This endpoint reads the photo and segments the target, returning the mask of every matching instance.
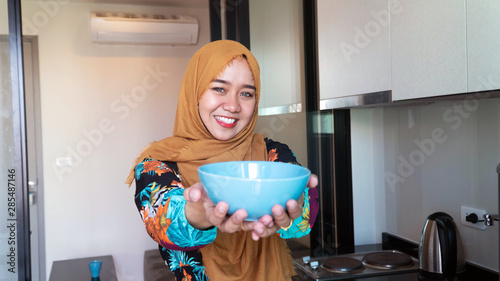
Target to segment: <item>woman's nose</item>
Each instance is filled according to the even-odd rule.
[[[227,97],[222,107],[223,107],[224,110],[231,112],[239,112],[240,108],[239,100],[237,95],[232,93],[231,93],[226,96]]]

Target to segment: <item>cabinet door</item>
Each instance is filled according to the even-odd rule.
[[[391,7],[395,7],[397,3],[401,12],[391,17],[391,47],[392,69],[392,94],[393,100],[400,100],[463,93],[467,92],[466,39],[466,21],[465,0],[391,0]]]
[[[468,91],[471,92],[500,89],[500,1],[496,0],[467,0],[467,45],[468,67]]]
[[[317,0],[318,54],[320,99],[322,100],[356,95],[390,90],[390,36],[389,27],[390,23],[389,0]]]
[[[250,26],[250,49],[260,64],[261,76],[261,98],[259,104],[259,114],[268,115],[267,111],[273,112],[284,113],[292,112],[301,110],[303,87],[303,41],[302,0],[275,0],[271,1],[261,0],[253,0],[249,2]]]

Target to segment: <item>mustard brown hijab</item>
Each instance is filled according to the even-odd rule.
[[[158,160],[177,162],[184,187],[188,187],[199,181],[197,168],[202,165],[216,162],[250,160],[267,160],[267,151],[263,135],[254,134],[257,116],[257,107],[260,96],[260,71],[257,61],[247,48],[237,42],[228,40],[221,40],[207,44],[194,54],[189,63],[182,82],[176,115],[173,136],[153,143],[139,156],[134,166],[147,158]],[[230,234],[219,231],[215,241],[201,249],[203,260],[208,276],[212,281],[225,280],[229,281],[234,280],[289,280],[294,272],[289,251],[284,240],[277,235],[255,241],[251,239],[251,233],[242,231]],[[250,123],[232,139],[225,141],[221,141],[212,137],[205,127],[198,112],[198,103],[202,95],[208,89],[210,84],[217,76],[221,74],[232,60],[239,57],[245,57],[252,71],[256,90],[256,107]],[[134,167],[126,181],[130,185],[134,178]]]

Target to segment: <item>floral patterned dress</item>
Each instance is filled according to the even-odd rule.
[[[188,223],[184,212],[186,201],[183,197],[183,187],[179,174],[177,164],[173,162],[146,159],[135,167],[136,190],[135,195],[135,202],[148,233],[159,245],[159,249],[162,257],[178,280],[208,280],[202,261],[202,255],[199,249],[215,240],[217,232],[216,226],[202,231],[195,229]],[[280,229],[276,234],[285,239],[302,237],[309,233],[314,223],[318,210],[318,198],[316,188],[306,188],[302,216],[296,219],[288,230]],[[298,164],[295,155],[286,145],[269,139],[265,139],[268,152],[268,160]]]

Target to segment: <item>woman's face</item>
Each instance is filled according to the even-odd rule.
[[[209,88],[202,96],[199,102],[199,113],[204,124],[213,137],[221,141],[231,139],[246,127],[250,123],[256,104],[256,90],[252,73],[246,59],[234,59],[228,66],[215,80],[211,82]]]

